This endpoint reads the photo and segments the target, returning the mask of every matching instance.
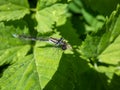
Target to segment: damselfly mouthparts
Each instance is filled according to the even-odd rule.
[[[38,37],[34,37],[23,35],[21,35],[13,34],[13,37],[27,40],[38,41],[36,40],[43,41],[47,41],[51,43],[55,44],[55,46],[59,47],[63,50],[66,50],[68,48],[68,44],[65,42],[63,38],[58,39],[50,37],[51,38],[44,38]]]

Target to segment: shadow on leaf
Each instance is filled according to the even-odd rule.
[[[0,67],[0,77],[2,77],[3,73],[10,65],[9,62],[8,64],[4,64],[1,66]]]
[[[87,61],[84,60],[80,58],[78,53],[76,51],[76,53],[72,55],[68,54],[63,54],[63,55],[60,62],[58,69],[51,80],[50,82],[49,80],[49,82],[44,89],[45,90],[106,90],[107,86],[108,82],[107,84],[107,79],[108,79],[106,75],[104,73],[100,73],[98,72],[94,69],[89,66]]]

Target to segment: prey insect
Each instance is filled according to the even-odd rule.
[[[62,48],[60,49],[64,50],[68,49],[68,45],[66,41],[65,42],[63,38],[60,38],[60,39],[49,37],[51,38],[44,38],[38,37],[34,37],[23,35],[21,35],[13,34],[13,37],[27,40],[38,41],[36,40],[40,41],[44,41],[52,43],[56,46]]]

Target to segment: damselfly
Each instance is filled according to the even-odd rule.
[[[68,49],[68,45],[69,46],[66,41],[65,42],[63,38],[58,39],[50,37],[51,38],[44,38],[38,37],[34,37],[23,35],[21,35],[13,34],[13,37],[27,40],[37,41],[37,40],[41,41],[45,41],[55,44],[55,46],[59,47],[63,50],[64,50]]]

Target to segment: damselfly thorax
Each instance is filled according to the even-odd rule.
[[[20,35],[14,34],[12,35],[16,38],[18,38],[27,40],[38,41],[36,40],[41,41],[46,41],[52,43],[56,46],[62,48],[60,49],[64,50],[68,49],[68,45],[69,46],[66,41],[65,42],[63,38],[61,38],[59,39],[51,37],[49,38],[45,38],[37,37],[33,37],[24,35]]]

